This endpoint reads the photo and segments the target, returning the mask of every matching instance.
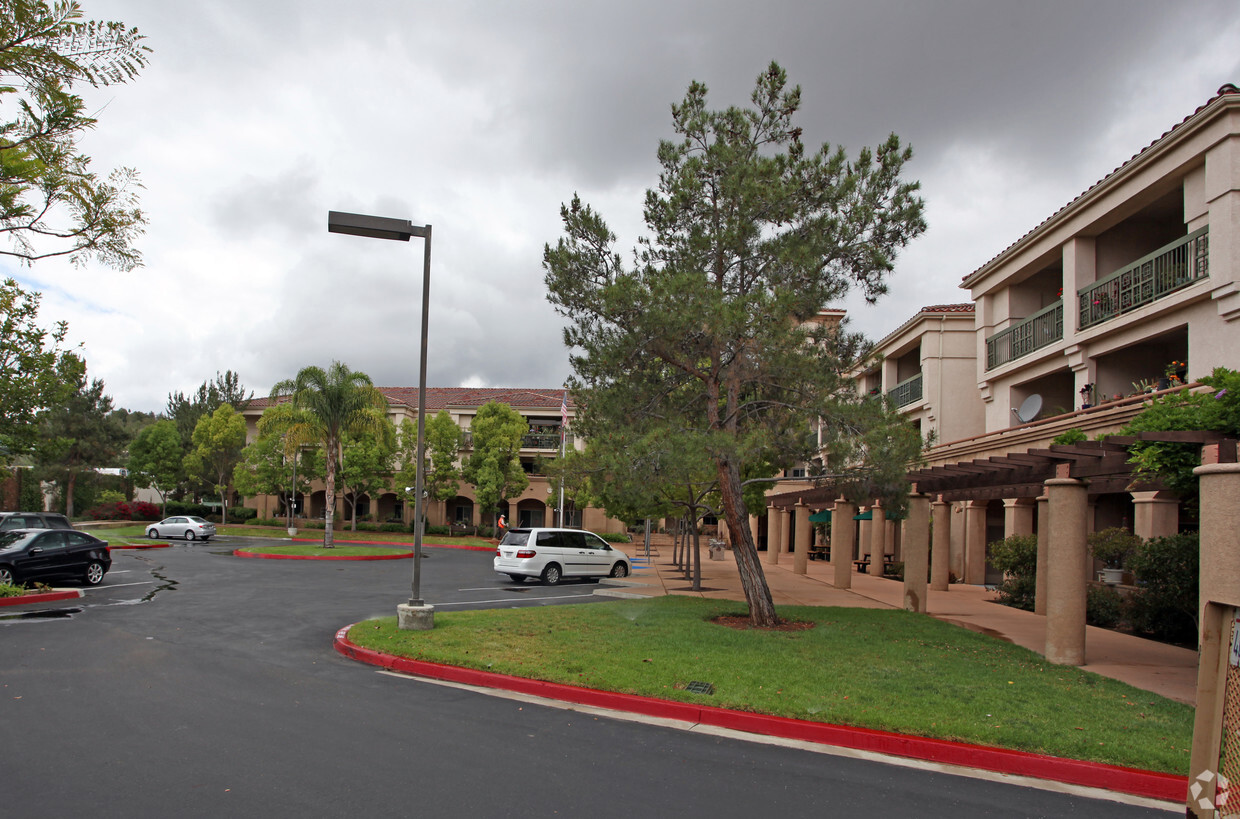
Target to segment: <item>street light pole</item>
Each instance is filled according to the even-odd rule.
[[[329,215],[329,232],[408,242],[414,235],[424,239],[423,281],[420,350],[414,524],[414,556],[412,594],[407,604],[398,606],[399,628],[406,630],[427,630],[433,628],[433,607],[425,604],[420,591],[423,530],[423,495],[425,464],[425,409],[432,225],[417,226],[407,220],[331,211]]]

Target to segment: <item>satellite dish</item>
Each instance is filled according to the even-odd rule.
[[[1034,393],[1026,398],[1018,409],[1013,409],[1012,412],[1021,423],[1028,423],[1032,421],[1040,414],[1043,404],[1042,395]]]

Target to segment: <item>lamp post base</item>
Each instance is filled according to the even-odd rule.
[[[397,608],[398,626],[399,630],[430,630],[434,628],[434,607],[429,605],[414,606],[407,604],[400,604]]]

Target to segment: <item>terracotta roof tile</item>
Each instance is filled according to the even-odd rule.
[[[1240,90],[1234,85],[1227,83],[1220,87],[1215,95],[1144,148],[1107,174],[1065,205],[1045,219],[978,268],[962,277],[962,281],[966,281],[978,272],[986,267],[1018,245],[1044,225],[1050,222],[1096,188],[1128,166],[1169,136],[1181,128],[1210,105],[1225,96],[1240,94]]]

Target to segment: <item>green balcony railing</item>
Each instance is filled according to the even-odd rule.
[[[1028,354],[1063,338],[1063,302],[1059,300],[1016,324],[994,335],[987,339],[987,370],[991,369]]]
[[[1085,288],[1078,291],[1079,329],[1086,329],[1164,297],[1192,283],[1208,276],[1208,227],[1204,227],[1146,256]]]
[[[901,407],[923,399],[923,375],[919,372],[917,375],[897,384],[886,393],[896,407]]]

